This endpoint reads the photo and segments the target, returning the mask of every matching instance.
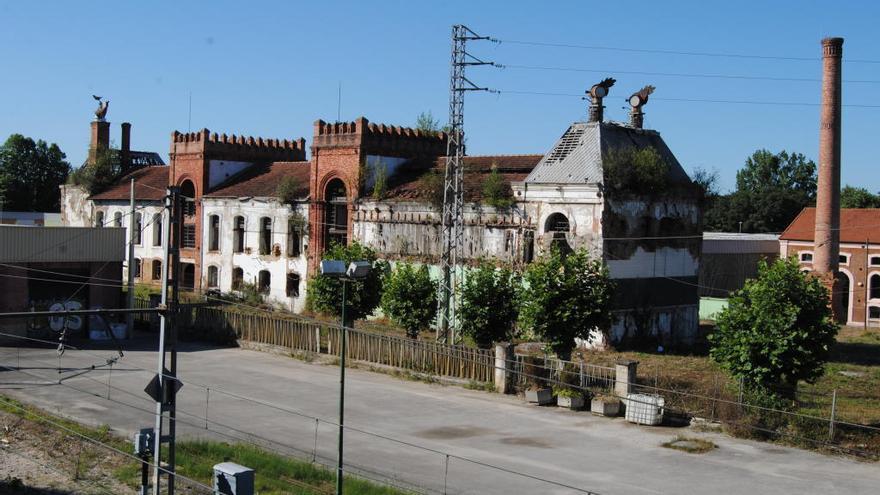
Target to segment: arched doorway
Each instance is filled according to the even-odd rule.
[[[182,273],[180,285],[181,290],[193,290],[195,286],[195,265],[191,263],[181,263],[181,269]]]
[[[326,186],[324,197],[326,202],[324,223],[325,237],[326,241],[325,246],[329,247],[334,244],[346,245],[348,240],[348,201],[345,184],[341,179],[337,178],[330,181]]]
[[[852,281],[848,274],[839,270],[836,274],[837,282],[836,287],[836,294],[832,295],[832,299],[837,317],[837,322],[844,325],[848,323],[851,300],[851,296],[853,292]]]
[[[186,179],[180,185],[180,192],[183,202],[183,211],[185,216],[191,216],[195,215],[195,202],[196,192],[193,181]]]
[[[568,242],[567,237],[570,232],[570,223],[567,217],[561,213],[554,213],[548,217],[545,223],[545,234],[549,239],[549,245],[551,249],[555,248],[560,250],[561,254],[567,254],[573,251]]]

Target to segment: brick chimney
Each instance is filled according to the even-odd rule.
[[[841,149],[841,67],[843,38],[835,38],[822,39],[823,65],[819,144],[819,160],[813,269],[827,287],[834,292],[836,273],[839,266],[839,253]]]
[[[631,107],[630,114],[630,123],[633,128],[639,129],[643,128],[644,113],[642,108],[648,101],[650,96],[656,88],[652,85],[648,85],[643,88],[629,97],[628,101]]]
[[[90,142],[88,156],[88,163],[92,164],[96,161],[99,150],[107,150],[109,147],[109,135],[110,123],[103,120],[93,120],[91,123],[91,129]]]
[[[588,114],[588,122],[602,122],[604,118],[604,113],[603,98],[608,95],[610,87],[613,86],[616,80],[612,78],[607,78],[592,86],[588,92],[587,92],[590,103]]]
[[[123,171],[127,171],[131,166],[130,142],[131,132],[131,124],[127,122],[121,123],[121,166]]]

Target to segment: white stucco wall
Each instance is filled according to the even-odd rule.
[[[303,226],[301,255],[293,258],[287,256],[288,220],[294,211],[290,206],[280,204],[276,199],[262,198],[202,198],[203,248],[201,274],[203,287],[208,288],[208,271],[210,266],[216,266],[219,271],[219,291],[232,292],[232,273],[235,266],[243,269],[243,281],[256,284],[259,271],[269,270],[271,280],[269,292],[266,296],[266,300],[292,311],[299,312],[305,308],[307,277],[308,226]],[[278,248],[278,256],[274,251],[268,255],[259,255],[259,220],[269,216],[272,220],[272,246]],[[233,253],[233,224],[235,216],[243,216],[245,220],[245,249],[243,253]],[[213,214],[220,217],[219,251],[208,251],[209,241],[210,218]],[[291,272],[300,274],[299,297],[288,297],[286,293],[287,274]],[[296,204],[295,211],[304,218],[308,219],[308,203]]]

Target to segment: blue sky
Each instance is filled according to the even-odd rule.
[[[544,153],[572,121],[584,119],[587,104],[576,97],[505,94],[505,90],[579,94],[604,76],[619,80],[606,101],[606,118],[626,121],[625,97],[648,83],[658,87],[646,110],[646,126],[659,130],[685,168],[718,169],[723,189],[733,187],[736,171],[756,148],[795,150],[817,159],[819,107],[666,101],[660,98],[680,98],[819,103],[820,83],[698,78],[624,74],[617,71],[744,75],[820,79],[820,38],[830,35],[845,37],[844,59],[880,60],[875,21],[880,17],[880,1],[837,2],[829,11],[827,2],[505,2],[11,2],[0,0],[0,95],[0,136],[18,133],[58,143],[75,166],[86,156],[94,93],[110,98],[111,137],[118,143],[118,123],[131,121],[134,149],[159,151],[167,159],[170,132],[189,128],[189,99],[192,94],[191,128],[267,137],[311,139],[315,119],[336,120],[338,83],[342,84],[341,118],[348,121],[362,115],[374,122],[412,126],[418,113],[427,109],[444,122],[447,116],[451,24],[464,23],[481,34],[508,41],[472,43],[472,53],[501,64],[584,68],[599,72],[568,72],[476,67],[468,72],[474,82],[501,90],[501,94],[467,94],[465,123],[470,154]],[[843,182],[880,191],[875,142],[880,108],[844,108]],[[692,56],[520,45],[510,40],[647,49],[771,55],[816,58],[806,61]],[[844,83],[844,104],[880,105],[875,96],[880,84]],[[880,80],[880,64],[846,62],[843,79]]]

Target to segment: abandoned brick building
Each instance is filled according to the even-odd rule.
[[[423,262],[436,271],[441,243],[440,207],[447,140],[446,134],[372,123],[362,117],[352,122],[315,122],[308,160],[303,138],[293,141],[220,135],[207,131],[171,134],[170,166],[146,165],[135,167],[107,191],[90,195],[69,186],[64,189],[64,216],[66,224],[96,225],[114,217],[132,178],[149,183],[149,187],[136,187],[136,201],[143,206],[160,206],[162,182],[180,186],[184,195],[192,198],[184,223],[183,284],[201,290],[233,291],[243,282],[255,284],[268,300],[294,311],[303,310],[308,281],[329,244],[356,241],[374,248],[382,258]],[[698,329],[697,277],[701,242],[699,193],[657,131],[642,128],[641,109],[634,107],[630,124],[603,121],[601,98],[593,98],[588,121],[572,123],[546,154],[473,156],[465,157],[464,262],[473,264],[482,258],[520,265],[527,264],[555,244],[565,248],[586,247],[605,261],[618,288],[617,319],[611,334],[614,341],[652,333],[665,343],[692,341]],[[609,169],[626,170],[625,160],[644,149],[665,167],[660,181],[637,190],[607,186]],[[149,235],[135,249],[138,261],[148,267],[161,266]],[[489,178],[502,181],[505,196],[487,198],[483,186]],[[293,180],[297,198],[279,199],[278,183]],[[137,279],[146,283],[155,279],[153,270],[135,269]]]

